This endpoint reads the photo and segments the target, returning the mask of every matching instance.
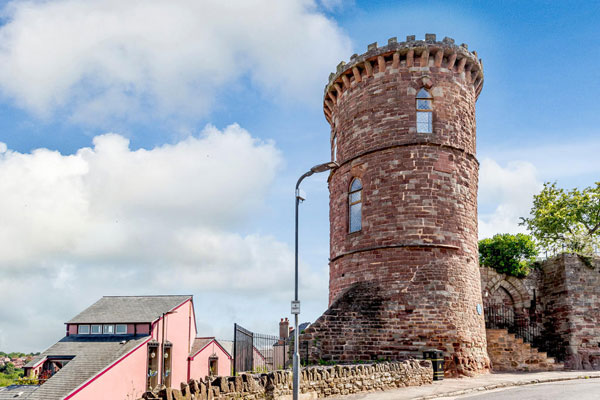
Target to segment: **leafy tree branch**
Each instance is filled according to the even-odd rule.
[[[567,251],[590,257],[600,248],[600,182],[596,182],[595,186],[588,187],[582,190],[576,188],[568,191],[557,187],[556,183],[546,182],[542,191],[535,196],[529,218],[521,218],[521,224],[527,227],[543,249],[553,252]]]

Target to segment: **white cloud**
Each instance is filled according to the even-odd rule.
[[[270,95],[303,100],[320,93],[331,68],[351,52],[349,40],[334,22],[320,13],[314,0],[269,1],[265,0],[178,0],[86,0],[21,0],[9,3],[3,11],[8,22],[0,28],[0,88],[6,97],[12,98],[24,109],[47,118],[57,111],[64,111],[75,121],[94,124],[109,120],[128,120],[153,116],[200,117],[209,110],[219,90],[229,90],[234,82],[248,77],[254,85]]]
[[[174,145],[164,145],[151,150],[129,150],[127,139],[115,134],[102,135],[94,138],[94,148],[82,148],[75,155],[64,156],[54,151],[39,149],[27,154],[8,151],[0,156],[0,190],[3,194],[0,203],[3,215],[3,223],[0,227],[0,251],[3,261],[0,268],[10,262],[29,262],[32,257],[49,255],[67,250],[73,254],[92,258],[101,253],[127,252],[134,246],[149,245],[145,227],[163,228],[224,230],[236,225],[259,206],[280,162],[280,155],[271,143],[259,143],[237,125],[232,125],[223,133],[210,126],[206,128],[201,138],[190,137]],[[135,233],[135,243],[130,243]]]
[[[565,187],[588,186],[594,182],[600,174],[600,159],[597,155],[600,144],[599,134],[594,134],[587,131],[585,136],[579,132],[567,137],[550,137],[542,143],[537,142],[533,144],[509,147],[494,146],[483,157],[490,157],[502,163],[507,163],[513,160],[525,160],[534,165],[540,178],[545,181],[558,181],[560,185]],[[544,133],[523,135],[530,137],[541,137]]]
[[[532,206],[533,195],[540,192],[545,181],[556,182],[563,188],[585,187],[595,184],[600,173],[600,159],[596,154],[600,144],[597,135],[574,135],[570,138],[551,138],[545,143],[530,146],[526,145],[508,148],[494,147],[482,156],[480,172],[479,203],[479,238],[490,237],[497,233],[526,233],[526,228],[518,225],[520,218],[528,216]]]
[[[543,184],[538,180],[536,167],[532,163],[521,161],[510,161],[504,167],[488,157],[481,161],[478,198],[479,208],[479,238],[482,239],[498,233],[526,233],[525,228],[518,225],[521,217],[527,216],[531,208],[533,196],[541,190]]]
[[[218,333],[228,332],[235,316],[224,313],[223,309],[231,308],[264,315],[267,309],[280,313],[274,315],[272,324],[275,329],[277,318],[287,312],[291,291],[293,254],[287,245],[270,236],[238,233],[257,220],[251,216],[266,212],[265,197],[283,159],[273,144],[259,141],[237,125],[231,125],[222,132],[208,125],[199,137],[190,137],[178,143],[149,149],[131,150],[125,138],[114,133],[95,137],[93,148],[83,148],[70,156],[42,148],[26,154],[8,150],[0,155],[0,249],[0,303],[14,305],[0,309],[0,345],[16,350],[40,350],[64,333],[64,322],[104,294],[195,294],[199,321],[211,324]],[[303,267],[303,291],[324,298],[328,292],[320,276]],[[246,302],[240,306],[240,295]]]

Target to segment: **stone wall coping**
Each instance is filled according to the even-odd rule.
[[[392,388],[429,384],[433,382],[433,372],[431,360],[406,360],[359,364],[341,364],[329,366],[312,366],[301,368],[301,393],[311,393],[318,398]],[[181,383],[181,390],[170,388],[163,388],[155,392],[148,392],[143,395],[142,399],[171,400],[190,399],[205,400],[231,400],[235,399],[256,400],[267,400],[286,399],[291,396],[293,375],[291,370],[279,370],[258,374],[243,373],[238,376],[228,376],[206,377],[198,380],[192,379],[187,383]]]

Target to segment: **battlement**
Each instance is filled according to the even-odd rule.
[[[418,71],[423,68],[435,68],[458,74],[463,75],[467,84],[472,85],[477,98],[481,91],[484,78],[482,61],[478,57],[475,51],[469,52],[467,44],[456,45],[454,39],[446,37],[441,41],[436,41],[436,34],[425,34],[425,40],[416,40],[414,35],[408,36],[404,42],[398,42],[396,37],[390,38],[386,46],[378,46],[377,42],[368,45],[367,52],[360,55],[356,54],[352,55],[348,63],[342,61],[337,65],[336,72],[330,74],[328,83],[325,88],[324,99],[324,112],[330,124],[334,105],[343,92],[364,79],[375,76],[388,70],[410,69],[412,71]]]

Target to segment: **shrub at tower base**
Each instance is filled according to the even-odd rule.
[[[330,174],[330,265],[329,308],[299,339],[308,343],[310,361],[328,360],[342,362],[383,359],[393,360],[421,357],[423,350],[438,349],[444,351],[447,375],[469,375],[489,371],[478,264],[477,209],[478,162],[475,156],[475,103],[483,84],[482,66],[475,53],[447,38],[440,42],[429,33],[424,41],[417,41],[410,35],[404,43],[391,38],[387,46],[370,45],[366,54],[353,56],[348,64],[340,63],[325,89],[324,113],[331,126],[332,157],[341,166]]]

